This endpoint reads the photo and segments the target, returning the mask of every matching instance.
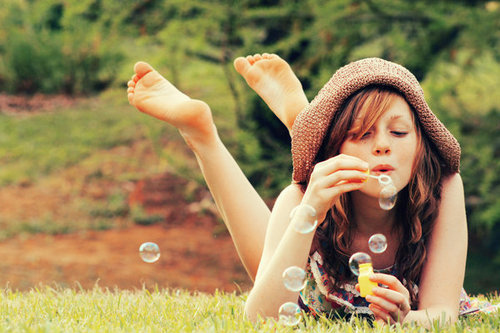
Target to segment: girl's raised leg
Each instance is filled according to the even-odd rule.
[[[301,84],[297,77],[292,70],[288,63],[277,55],[264,53],[245,57],[238,57],[234,62],[234,66],[237,72],[241,74],[249,85],[265,102],[269,107],[290,131],[298,113],[308,105],[308,101]]]
[[[270,211],[260,196],[249,182],[237,164],[220,139],[214,124],[210,108],[206,103],[191,98],[181,92],[148,64],[144,62],[138,62],[134,67],[135,74],[128,84],[128,101],[140,111],[164,121],[176,127],[195,154],[205,179],[221,215],[231,235],[237,251],[250,277],[254,279],[260,262]]]

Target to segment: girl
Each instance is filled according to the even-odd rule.
[[[413,75],[401,66],[379,59],[366,59],[346,66],[338,71],[294,122],[298,103],[286,104],[287,95],[301,101],[304,95],[289,67],[283,66],[283,70],[264,70],[272,79],[258,74],[260,64],[268,60],[283,63],[277,56],[257,56],[237,59],[235,66],[284,123],[292,126],[293,183],[279,195],[271,215],[218,139],[207,105],[182,94],[144,62],[136,65],[136,74],[129,83],[129,101],[141,110],[176,125],[195,153],[217,204],[231,233],[241,258],[251,277],[256,270],[255,283],[244,308],[249,318],[276,317],[280,306],[287,301],[300,302],[306,310],[314,312],[332,311],[354,313],[370,312],[376,320],[387,322],[416,321],[426,325],[432,320],[443,316],[454,321],[458,314],[460,292],[464,275],[467,243],[465,211],[462,184],[458,171],[460,150],[456,141],[428,108],[419,85]],[[352,252],[368,252],[368,238],[375,233],[384,233],[388,240],[388,250],[381,255],[372,255],[374,268],[381,271],[372,275],[371,280],[387,287],[375,287],[372,296],[365,297],[369,307],[354,288],[354,278],[347,268],[347,261]],[[390,175],[399,193],[396,207],[388,212],[378,206],[379,186],[366,173]],[[307,287],[300,293],[287,290],[282,283],[282,272],[290,266],[304,267],[308,273]],[[318,225],[314,233],[304,234],[296,232],[294,227],[311,207],[315,211]],[[261,83],[268,81],[281,88],[266,96]]]

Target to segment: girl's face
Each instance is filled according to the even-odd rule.
[[[394,100],[386,112],[385,111],[368,131],[359,138],[355,139],[350,135],[341,146],[340,153],[357,157],[369,163],[370,174],[377,175],[385,174],[390,176],[398,192],[404,188],[409,182],[412,175],[414,161],[417,153],[418,143],[418,138],[412,112],[407,102],[400,96],[395,96]],[[369,178],[366,184],[360,191],[373,197],[378,197],[381,189],[377,179]],[[352,127],[360,127],[355,123],[362,120],[356,119]]]

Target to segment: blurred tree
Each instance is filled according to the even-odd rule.
[[[306,89],[306,93],[311,99],[340,66],[357,59],[376,56],[400,63],[411,70],[423,84],[426,95],[432,108],[463,145],[462,176],[465,183],[470,230],[473,236],[485,236],[480,245],[491,249],[500,263],[500,251],[496,240],[500,238],[499,165],[498,127],[500,72],[500,1],[462,0],[457,1],[409,0],[229,0],[6,0],[0,1],[0,89],[12,92],[50,92],[87,93],[104,89],[113,81],[125,53],[120,50],[138,45],[148,50],[159,50],[175,84],[179,85],[179,69],[186,58],[193,57],[222,67],[236,108],[237,125],[235,154],[252,183],[266,196],[273,196],[290,181],[289,133],[260,100],[232,70],[232,61],[236,56],[267,52],[277,53],[289,62]]]

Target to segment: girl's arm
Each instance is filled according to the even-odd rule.
[[[299,293],[287,290],[283,285],[282,276],[284,270],[292,265],[305,268],[315,231],[305,234],[297,232],[294,227],[301,222],[300,216],[305,206],[300,206],[291,219],[289,215],[293,208],[300,204],[305,204],[314,208],[317,214],[317,220],[321,223],[325,218],[327,212],[342,193],[359,189],[364,185],[363,181],[369,176],[364,172],[368,167],[367,163],[355,157],[343,155],[339,155],[328,160],[318,163],[313,171],[306,191],[303,195],[298,185],[294,184],[287,187],[279,196],[274,206],[266,235],[263,253],[254,286],[249,295],[245,308],[246,315],[252,320],[262,317],[277,317],[280,306],[286,302],[297,302]]]
[[[285,188],[276,200],[269,223],[266,235],[264,248],[255,283],[248,297],[245,307],[245,314],[252,320],[256,320],[259,316],[277,318],[279,307],[286,302],[297,302],[299,292],[293,292],[286,289],[283,283],[282,274],[285,269],[291,266],[305,268],[314,233],[301,234],[294,231],[292,225],[294,221],[290,221],[289,216],[292,209],[300,203],[303,194],[297,184],[293,184]]]
[[[230,233],[237,251],[242,262],[251,279],[254,280],[260,261],[267,227],[271,212],[263,200],[248,180],[234,159],[220,139],[216,131],[201,144],[190,144],[218,209]]]
[[[419,302],[418,311],[411,311],[405,320],[410,321],[417,321],[423,324],[429,324],[432,320],[442,318],[443,314],[447,320],[454,322],[458,316],[460,295],[464,280],[467,251],[467,227],[463,184],[460,175],[456,173],[443,181],[442,197],[438,216],[427,249],[427,259],[422,272],[418,298]]]
[[[391,275],[383,274],[374,274],[371,280],[389,288],[373,287],[374,295],[366,297],[377,321],[393,323],[398,322],[416,322],[429,328],[434,320],[443,318],[447,321],[453,322],[458,318],[459,300],[464,278],[467,246],[467,233],[463,187],[459,173],[444,179],[439,214],[428,244],[426,261],[422,272],[418,295],[419,303],[418,310],[414,311],[410,310],[408,291],[397,278]]]

